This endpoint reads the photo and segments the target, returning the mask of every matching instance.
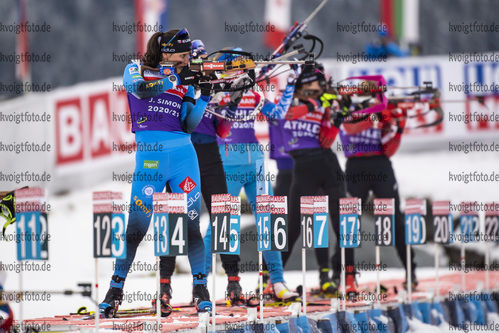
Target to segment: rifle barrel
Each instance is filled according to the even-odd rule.
[[[302,26],[306,27],[309,21],[310,22],[315,16],[329,0],[323,0],[323,1],[306,19],[305,18],[304,25]],[[305,28],[302,30],[303,31]]]
[[[282,64],[280,65],[287,64],[306,64],[306,61],[292,60],[279,60],[277,61],[255,61],[254,63],[257,65],[265,65]]]

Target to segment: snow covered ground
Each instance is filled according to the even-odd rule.
[[[108,182],[89,188],[78,190],[62,196],[50,196],[49,201],[51,208],[49,215],[49,229],[51,237],[49,246],[50,271],[17,273],[9,270],[4,290],[18,290],[22,281],[23,290],[53,291],[67,289],[75,289],[78,282],[93,282],[95,274],[95,261],[92,256],[92,191],[101,190],[121,191],[129,199],[131,186],[127,183]],[[490,173],[494,171],[499,172],[499,154],[487,153],[469,153],[430,152],[432,153],[400,153],[393,158],[393,164],[397,177],[402,198],[412,197],[427,198],[434,200],[451,200],[454,204],[464,200],[486,202],[497,200],[498,182],[476,182],[467,184],[449,181],[449,172],[457,173],[475,171]],[[123,308],[131,306],[148,306],[155,290],[153,244],[145,241],[138,249],[136,263],[149,264],[146,271],[131,272],[125,284],[126,298]],[[24,302],[22,316],[26,318],[63,314],[76,311],[82,305],[93,306],[88,298],[77,296],[66,296],[51,294],[50,300],[29,302]],[[174,303],[187,302],[191,296],[191,276],[186,273],[175,275],[172,282]],[[98,299],[102,300],[108,287],[114,259],[100,259],[98,263],[99,290]],[[16,242],[0,242],[0,260],[6,268],[16,264]],[[257,272],[243,273],[241,283],[245,292],[253,291],[257,283]],[[285,272],[289,287],[293,288],[302,283],[301,271]],[[226,276],[216,275],[216,298],[223,298],[226,285]],[[391,269],[381,274],[391,278],[404,277],[404,272],[400,269]],[[415,332],[446,331],[435,327],[429,328],[420,323],[414,325]],[[316,272],[309,272],[307,285],[312,286],[318,284]],[[431,268],[418,270],[419,277],[432,276],[435,271]],[[375,279],[375,274],[362,273],[361,282]],[[20,315],[20,305],[12,302],[12,307],[18,319]],[[186,258],[181,258],[180,263],[181,267],[188,267]],[[15,228],[9,227],[7,234],[14,234]],[[493,257],[499,257],[499,252],[496,248],[493,252]],[[269,168],[272,173],[275,166],[269,161]],[[204,218],[202,230],[206,228],[207,222]],[[250,219],[243,219],[243,223],[252,223]],[[344,159],[340,157],[340,162],[344,167]],[[497,315],[494,321],[499,322]]]

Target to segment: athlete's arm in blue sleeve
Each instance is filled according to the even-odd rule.
[[[129,63],[124,71],[123,80],[124,86],[127,92],[133,95],[139,99],[143,99],[153,97],[158,95],[169,89],[175,88],[178,82],[180,82],[179,78],[175,75],[177,79],[176,82],[172,82],[167,78],[162,79],[153,81],[145,81],[141,75],[138,66],[134,63]]]
[[[295,86],[288,84],[285,89],[277,105],[273,103],[269,102],[262,108],[261,112],[269,118],[274,119],[283,119],[285,116],[291,104],[293,97]]]
[[[207,105],[210,100],[210,97],[202,95],[196,100],[194,99],[195,95],[194,88],[190,85],[187,92],[184,97],[184,100],[182,104],[180,117],[183,131],[187,133],[192,133],[200,122],[202,118]]]

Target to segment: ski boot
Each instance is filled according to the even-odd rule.
[[[358,285],[356,279],[356,274],[358,274],[359,273],[355,271],[355,269],[353,265],[348,265],[347,267],[346,265],[345,286],[345,292],[347,299],[355,301],[359,294],[358,289]]]
[[[194,275],[193,288],[192,294],[193,298],[192,299],[197,311],[199,312],[212,311],[212,304],[210,300],[210,296],[206,285],[207,285],[206,275],[199,273],[198,275]]]
[[[338,286],[333,280],[329,278],[329,273],[330,269],[328,268],[322,268],[320,271],[320,292],[327,296],[336,296],[338,293]]]
[[[110,287],[107,293],[103,302],[99,304],[99,308],[104,314],[106,318],[115,317],[119,307],[121,305],[123,297],[123,289],[125,278],[120,277],[117,275],[113,275],[111,280]]]
[[[173,311],[171,305],[170,306],[170,301],[172,297],[172,291],[170,282],[170,278],[165,278],[167,279],[160,279],[160,293],[159,295],[161,304],[160,306],[161,316],[164,317],[168,317],[172,312]],[[156,299],[152,299],[152,307],[156,309]]]
[[[228,283],[226,291],[226,300],[230,305],[231,306],[235,306],[240,305],[245,303],[245,300],[242,294],[242,288],[239,282],[241,277],[237,276],[228,276]]]
[[[295,301],[299,298],[299,294],[295,292],[290,291],[284,282],[278,282],[272,284],[272,288],[274,295],[275,300],[286,302],[287,301]]]

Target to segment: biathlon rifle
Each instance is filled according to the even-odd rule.
[[[209,83],[213,85],[211,89],[212,92],[224,92],[243,91],[252,88],[256,82],[254,69],[269,65],[297,65],[314,64],[314,57],[309,55],[308,59],[302,60],[287,60],[287,58],[304,51],[302,49],[298,49],[285,56],[266,61],[255,61],[253,53],[233,50],[221,50],[213,52],[205,59],[197,59],[192,61],[189,66],[189,70],[202,73],[199,84]],[[159,73],[163,75],[170,75],[175,72],[175,67],[179,63],[169,62],[160,62],[160,67],[157,68],[141,65],[141,73],[147,70]],[[228,54],[228,60],[209,60],[208,58],[216,54]],[[233,82],[240,78],[244,78],[240,84],[233,86]]]
[[[329,0],[323,0],[309,16],[305,19],[303,23],[296,22],[292,27],[290,32],[284,39],[280,46],[273,52],[272,57],[278,56],[287,52],[292,45],[298,40],[302,37],[307,40],[311,40],[313,43],[311,49],[307,53],[312,53],[315,47],[315,43],[318,42],[320,45],[320,50],[315,57],[318,59],[322,52],[323,48],[323,42],[317,37],[307,33],[306,31],[308,24],[325,5]]]
[[[334,89],[341,95],[359,95],[363,96],[368,95],[375,97],[378,101],[377,105],[362,109],[348,112],[348,113],[367,114],[381,112],[386,109],[394,109],[399,108],[405,111],[402,117],[413,118],[423,116],[431,112],[435,112],[438,116],[437,119],[429,123],[420,125],[412,129],[436,126],[443,121],[444,115],[440,99],[441,94],[439,89],[434,87],[431,82],[424,82],[424,86],[418,87],[403,87],[387,86],[386,81],[382,75],[368,75],[362,76],[350,77],[339,82],[355,80],[359,80],[375,82],[376,85],[361,83],[362,84],[344,85],[338,84],[329,86]],[[418,89],[404,96],[392,96],[386,97],[385,93],[391,89]],[[420,103],[427,104],[429,111],[415,115],[407,115],[407,111],[413,109]],[[428,95],[429,93],[432,96],[428,98],[422,98],[422,95]]]
[[[388,96],[388,109],[393,109],[398,108],[404,110],[403,114],[407,114],[409,110],[413,109],[419,105],[423,104],[428,106],[428,111],[415,115],[407,115],[407,118],[414,118],[424,116],[434,111],[437,115],[437,119],[431,122],[417,126],[411,129],[426,128],[436,126],[442,122],[444,118],[444,113],[442,108],[440,99],[441,93],[440,89],[433,87],[432,82],[427,81],[422,83],[425,85],[420,87],[414,87],[418,89],[405,96]],[[428,98],[422,98],[422,95],[432,95]],[[396,89],[400,87],[390,87]]]
[[[367,81],[375,83],[375,85],[371,84],[366,85],[361,83],[357,85],[332,85],[329,87],[336,89],[339,94],[346,95],[365,95],[367,92],[377,99],[378,103],[376,105],[363,109],[353,111],[350,113],[361,113],[366,114],[382,112],[383,110],[387,108],[388,102],[388,98],[384,95],[387,89],[386,82],[385,78],[381,75],[365,75],[359,76],[349,77],[339,82],[357,80]]]
[[[273,52],[267,60],[273,60],[282,57],[290,57],[292,52],[294,56],[299,53],[306,54],[298,60],[304,60],[312,56],[315,59],[319,58],[322,53],[324,44],[320,38],[310,34],[306,31],[309,23],[325,5],[330,0],[323,0],[307,18],[301,23],[295,22],[291,28],[289,34],[285,37],[283,41]],[[289,70],[284,71],[277,74],[272,73],[268,75],[269,71],[276,70],[275,63],[262,67],[257,78],[257,82],[267,81],[271,78]],[[294,45],[302,36],[304,40],[308,40],[313,43],[308,51],[304,49],[303,44]],[[288,52],[292,47],[293,46],[294,51]],[[317,51],[316,49],[316,44],[320,47]],[[295,51],[300,50],[300,53]]]
[[[315,60],[313,56],[309,56],[306,60],[286,60],[290,56],[276,58],[271,60],[262,61],[254,60],[254,55],[249,52],[230,50],[220,50],[210,53],[207,58],[216,54],[227,54],[227,60],[217,60],[197,59],[192,61],[190,65],[190,69],[196,71],[203,72],[204,76],[201,80],[200,84],[206,83],[215,84],[212,88],[213,92],[227,91],[226,92],[246,90],[254,86],[256,82],[254,70],[263,66],[274,65],[299,65],[313,64]],[[232,85],[233,82],[242,77],[245,78],[242,84],[237,85]],[[303,51],[299,49],[292,54],[297,54]],[[216,73],[216,78],[212,75]]]

